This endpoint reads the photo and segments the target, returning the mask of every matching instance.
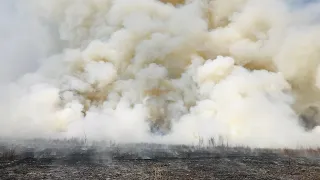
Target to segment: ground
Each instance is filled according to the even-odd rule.
[[[239,147],[216,146],[212,147],[185,146],[179,145],[174,146],[162,145],[141,144],[121,145],[110,144],[106,146],[98,145],[85,146],[82,144],[73,144],[69,142],[60,142],[56,143],[40,143],[41,145],[34,143],[29,143],[22,145],[3,143],[0,149],[0,180],[19,179],[110,179],[179,179],[185,180],[190,179],[235,179],[239,180],[244,179],[268,179],[272,180],[281,179],[285,180],[290,179],[302,180],[307,179],[313,180],[320,179],[320,160],[319,151],[305,150],[286,150],[254,149]]]

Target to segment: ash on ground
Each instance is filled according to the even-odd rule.
[[[179,145],[137,144],[126,144],[120,145],[108,142],[99,143],[88,145],[83,141],[73,140],[54,140],[50,141],[46,140],[35,140],[22,142],[14,141],[2,141],[0,145],[0,176],[2,180],[17,179],[110,179],[218,179],[238,179],[297,179],[301,180],[306,179],[314,180],[320,177],[320,149],[301,149],[297,150],[283,149],[254,149],[243,147],[229,147],[224,144],[214,145],[205,147],[200,145],[191,146]]]

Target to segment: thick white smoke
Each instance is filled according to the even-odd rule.
[[[320,104],[320,41],[320,2],[299,5],[295,1],[275,0],[194,0],[189,1],[155,0],[31,0],[14,2],[31,19],[20,23],[30,23],[22,27],[13,25],[2,25],[20,28],[13,31],[16,38],[25,33],[31,34],[26,41],[20,42],[21,37],[10,41],[17,45],[1,43],[1,60],[3,65],[11,65],[15,67],[27,67],[29,58],[38,63],[33,73],[23,74],[17,69],[20,74],[19,79],[6,84],[2,89],[0,131],[1,136],[34,138],[38,137],[52,138],[67,137],[86,137],[91,140],[113,140],[120,142],[198,143],[199,138],[206,140],[220,136],[226,137],[229,143],[260,147],[278,147],[319,146],[320,118],[318,111]],[[59,48],[63,50],[40,61],[41,55]],[[21,55],[21,48],[28,52],[35,52],[39,56]],[[20,63],[8,61],[7,54]],[[59,37],[55,38],[54,30],[58,31]],[[32,30],[28,33],[28,27],[38,27]],[[22,45],[28,41],[27,48]],[[6,78],[2,72],[1,78]]]

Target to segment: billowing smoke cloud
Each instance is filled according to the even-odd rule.
[[[10,72],[19,72],[19,78],[4,86],[1,108],[0,132],[2,136],[34,138],[85,137],[91,140],[113,140],[121,142],[197,143],[200,137],[205,141],[213,137],[223,136],[232,144],[240,144],[259,147],[277,147],[318,146],[320,118],[318,112],[320,105],[320,44],[319,1],[300,3],[282,0],[197,0],[193,1],[147,0],[32,0],[28,1],[14,1],[20,11],[28,15],[29,19],[24,16],[11,21],[13,14],[4,19],[11,25],[2,25],[14,29],[10,37],[2,31],[1,35],[9,40],[1,42],[1,68]],[[25,73],[29,66],[36,70],[31,73]],[[63,49],[53,55],[48,52]],[[6,74],[2,73],[1,78],[5,79]],[[6,69],[6,65],[14,67]],[[33,66],[32,62],[39,62]]]

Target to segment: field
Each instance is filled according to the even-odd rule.
[[[88,145],[86,142],[77,140],[54,141],[44,140],[33,140],[31,141],[1,141],[0,152],[0,176],[2,180],[17,179],[132,179],[218,179],[235,179],[239,180],[244,179],[295,179],[299,180],[308,179],[313,180],[320,179],[320,150],[304,149],[297,150],[283,149],[252,149],[244,147],[229,147],[223,144],[213,145],[207,147],[199,145],[194,146],[174,145],[144,144],[132,144],[120,145],[109,142],[101,142]]]

